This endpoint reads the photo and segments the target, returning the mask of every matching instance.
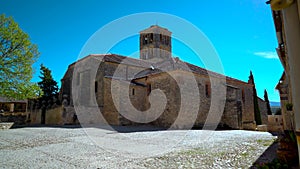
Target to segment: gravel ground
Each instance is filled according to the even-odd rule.
[[[142,131],[140,127],[138,132],[133,132],[132,128],[129,130],[123,128],[122,132],[100,128],[89,128],[29,127],[0,131],[0,167],[3,168],[106,168],[207,168],[249,168],[263,153],[273,142],[277,138],[266,132],[245,131],[241,130],[223,131],[181,130],[153,131]]]

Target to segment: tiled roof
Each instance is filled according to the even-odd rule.
[[[6,98],[7,97],[0,96],[0,103],[25,103],[28,101],[24,100],[14,100]]]
[[[147,68],[143,71],[142,71],[135,76],[135,78],[140,78],[145,77],[151,75],[162,73],[167,71],[178,70],[182,70],[191,72],[196,74],[209,76],[220,77],[224,77],[224,75],[210,71],[195,65],[182,61],[178,58],[173,58],[159,62],[154,63],[144,60],[137,59],[129,57],[113,54],[92,54],[70,65],[64,77],[65,77],[67,73],[73,72],[73,68],[76,63],[93,57],[98,58],[104,62],[110,62],[120,64],[124,64],[133,66]],[[245,84],[249,84],[246,82],[226,76],[226,80],[233,81]]]
[[[157,25],[153,25],[148,28],[139,32],[142,34],[147,33],[152,33],[161,34],[169,36],[171,36],[171,32],[167,29],[159,26]]]
[[[128,57],[114,54],[109,54],[111,55],[105,55],[103,59],[103,61],[109,62],[120,63],[124,64],[129,65],[140,67],[143,67],[147,68],[151,66],[151,63],[143,60],[131,58],[132,57]]]
[[[64,75],[63,79],[68,78],[66,77],[71,77],[73,73],[75,64],[92,58],[98,58],[99,62],[101,61],[104,62],[109,62],[116,63],[120,64],[120,63],[133,66],[147,68],[151,67],[151,63],[150,63],[146,61],[129,57],[113,54],[91,54],[69,65],[67,72]]]
[[[189,63],[185,62],[182,61],[177,58],[173,58],[171,59],[162,61],[151,65],[152,66],[155,68],[149,68],[143,71],[142,71],[135,76],[137,78],[142,78],[151,75],[159,74],[167,71],[178,70],[182,70],[190,72],[201,75],[217,77],[224,77],[224,75],[213,72],[200,67]],[[233,81],[245,84],[249,84],[245,82],[240,80],[225,76],[227,81]]]

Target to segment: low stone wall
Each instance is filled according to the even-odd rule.
[[[45,124],[56,125],[60,125],[64,124],[63,117],[62,118],[63,108],[61,107],[62,106],[51,109],[47,110],[45,116]]]
[[[258,101],[259,109],[261,114],[261,118],[262,124],[268,124],[268,118],[267,103],[263,100],[259,98],[258,97]]]
[[[256,125],[255,122],[243,122],[243,129],[248,130],[255,130],[256,129]]]
[[[273,132],[278,132],[283,131],[283,119],[282,115],[268,115],[268,131]]]
[[[31,111],[30,114],[30,124],[41,124],[41,110],[39,109],[37,110]]]
[[[11,113],[7,114],[1,113],[0,116],[0,122],[14,122],[14,124],[19,125],[21,125],[26,124],[27,118],[27,114],[25,113]]]

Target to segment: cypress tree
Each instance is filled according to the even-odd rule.
[[[262,123],[261,119],[261,115],[258,103],[257,93],[255,85],[254,78],[251,70],[250,73],[249,80],[253,85],[253,96],[254,110],[255,120],[257,125],[261,125]]]
[[[267,113],[268,115],[272,115],[272,113],[269,101],[268,96],[267,90],[265,88],[264,93],[264,99],[266,103],[267,109]]]
[[[48,101],[53,99],[53,97],[57,97],[58,93],[58,88],[57,83],[53,78],[51,72],[51,70],[46,67],[42,64],[41,65],[40,70],[41,76],[39,76],[41,79],[41,81],[37,83],[42,90],[43,91],[42,100]]]

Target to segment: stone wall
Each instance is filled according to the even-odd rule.
[[[64,124],[63,116],[62,115],[63,111],[63,107],[61,106],[57,107],[51,109],[48,109],[45,114],[45,124],[52,125],[60,125]]]
[[[237,91],[237,101],[240,101],[242,105],[242,128],[245,129],[254,130],[256,127],[255,119],[254,114],[253,92],[253,85],[237,80],[227,79],[226,83],[229,85],[231,85],[236,87],[240,90]]]
[[[25,113],[10,113],[8,114],[0,113],[0,122],[14,122],[14,125],[22,125],[26,124],[27,120],[27,114]]]
[[[268,131],[273,132],[282,132],[283,130],[283,119],[282,115],[268,115]]]
[[[239,89],[231,86],[227,86],[227,96],[224,111],[221,122],[224,125],[234,129],[241,129],[242,127],[242,106],[241,101],[238,101],[238,95]]]
[[[118,103],[119,101],[117,97],[116,101],[115,99],[116,103],[114,103],[111,92],[111,80],[113,79],[108,78],[104,78],[104,92],[103,90],[104,97],[103,104],[104,106],[101,112],[108,124],[113,125],[119,125],[119,113],[116,108],[117,107],[114,107],[119,105]],[[120,88],[119,84],[116,84],[115,87],[115,92],[119,94]]]
[[[36,109],[34,110],[28,110],[30,115],[30,124],[41,124],[41,110],[40,109]]]
[[[259,108],[261,115],[262,124],[268,124],[268,116],[267,103],[263,100],[259,98],[258,97],[258,102]]]
[[[82,67],[79,72],[84,72],[89,74],[89,76],[85,74],[81,76],[79,84],[75,90],[80,93],[75,98],[81,99],[88,103],[86,109],[92,109],[85,115],[81,115],[86,123],[98,121],[92,118],[99,115],[93,114],[93,108],[88,106],[93,106],[101,111],[100,118],[101,114],[107,122],[112,125],[135,125],[139,123],[125,116],[133,112],[129,109],[133,107],[144,115],[144,122],[157,116],[157,118],[148,123],[157,126],[179,128],[187,128],[191,125],[195,127],[200,127],[205,124],[209,111],[214,114],[213,119],[212,118],[209,125],[215,125],[215,123],[225,124],[232,128],[239,129],[255,129],[253,98],[253,85],[234,79],[226,78],[226,86],[227,96],[222,100],[226,104],[223,114],[217,113],[219,104],[212,107],[211,102],[212,94],[218,95],[218,91],[212,92],[211,88],[215,85],[210,83],[215,80],[209,79],[208,75],[196,73],[192,74],[186,71],[180,70],[171,71],[171,74],[166,73],[152,74],[143,78],[132,80],[136,74],[146,68],[125,64],[121,64],[110,62],[104,62],[99,65],[94,65],[97,71],[93,80],[94,75],[89,73],[91,68]],[[143,114],[151,109],[149,98],[149,93],[157,89],[161,90],[165,94],[167,102],[166,106],[159,116],[155,114]],[[62,81],[62,90],[61,95],[66,94],[69,102],[68,106],[72,107],[73,103],[71,90],[71,86],[74,64],[68,70]],[[178,118],[181,106],[181,98],[179,86],[184,87],[191,97],[184,101],[188,103],[182,107],[187,107],[191,110],[186,109]],[[198,88],[198,93],[192,90],[189,81],[195,78]],[[114,93],[120,93],[116,97],[114,103],[111,92],[113,86]],[[64,114],[74,114],[75,110],[71,111],[67,111],[63,109]],[[93,61],[80,61],[82,65],[88,64]],[[199,102],[193,104],[194,98],[198,98]],[[122,95],[125,90],[127,94],[127,98]],[[189,124],[191,120],[196,122],[194,124]],[[172,64],[167,64],[170,68],[172,70]],[[190,113],[194,110],[199,110],[195,113]],[[126,99],[130,100],[130,107]],[[159,101],[161,100],[154,100],[153,104]],[[216,81],[219,77],[213,76]],[[112,81],[116,82],[112,86]],[[176,127],[172,125],[176,122]],[[182,119],[179,121],[175,120]]]
[[[166,73],[164,73],[157,76],[149,77],[147,80],[147,85],[150,89],[150,92],[148,88],[149,93],[154,91],[155,90],[159,90],[163,92],[166,97],[166,104],[163,112],[160,112],[161,114],[157,119],[150,123],[157,126],[167,127],[168,129],[175,121],[178,115],[178,114],[180,107],[180,92],[176,82],[171,76]],[[149,99],[147,96],[147,101],[149,104]],[[152,105],[149,105],[149,109],[150,107]],[[158,101],[162,101],[160,100],[155,100]]]

